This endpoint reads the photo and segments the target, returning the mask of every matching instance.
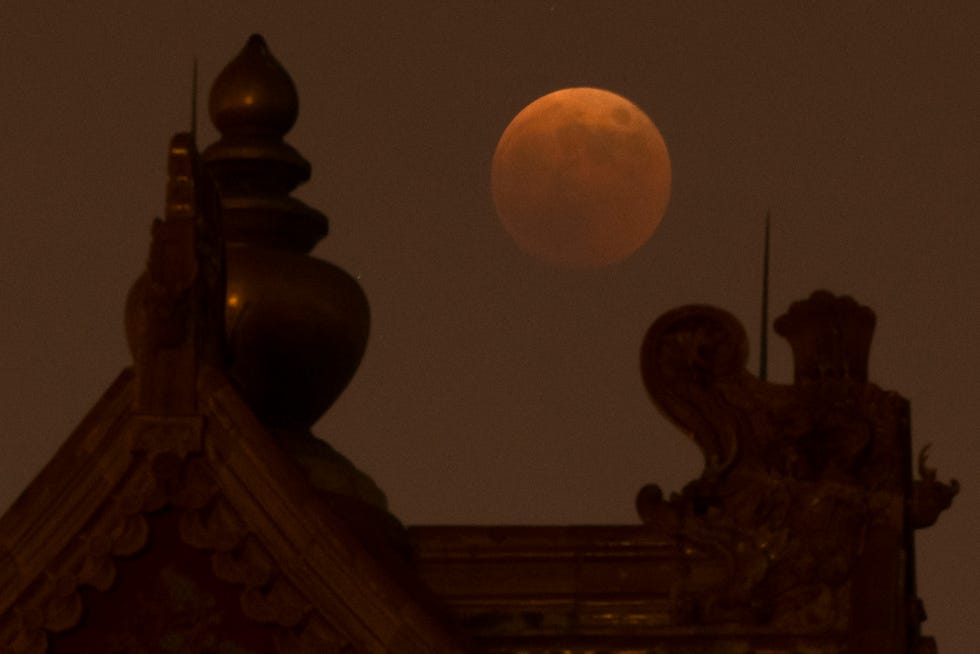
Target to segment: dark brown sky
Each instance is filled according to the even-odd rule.
[[[313,180],[298,194],[331,217],[332,233],[315,252],[358,276],[372,304],[372,334],[365,361],[350,388],[315,430],[377,479],[404,522],[634,523],[633,495],[647,481],[675,490],[701,470],[697,451],[647,401],[636,363],[642,335],[654,317],[681,303],[711,303],[734,312],[755,336],[759,301],[762,219],[773,210],[772,308],[777,313],[818,287],[853,295],[879,314],[870,372],[875,381],[912,399],[915,445],[933,443],[932,462],[965,485],[953,509],[919,539],[920,586],[943,654],[973,654],[980,639],[980,575],[973,550],[980,537],[977,365],[979,361],[980,208],[980,3],[848,2],[799,3],[579,2],[506,2],[307,3],[191,2],[158,4],[5,2],[0,10],[0,114],[4,121],[0,269],[2,367],[0,371],[0,507],[13,501],[128,359],[121,326],[122,299],[146,258],[150,219],[162,211],[166,146],[170,133],[188,127],[191,59],[198,55],[204,89],[254,30],[262,32],[299,87],[302,112],[289,141],[314,164]],[[516,112],[541,94],[575,85],[599,86],[623,94],[648,112],[664,135],[673,160],[674,194],[662,227],[647,246],[623,265],[595,272],[554,271],[520,254],[495,222],[487,181],[495,141]],[[787,347],[774,341],[770,376],[778,382],[791,377]],[[202,128],[202,145],[214,140],[214,131]]]

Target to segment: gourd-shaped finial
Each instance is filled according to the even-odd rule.
[[[297,119],[299,106],[297,92],[290,76],[270,52],[262,36],[252,35],[239,55],[228,64],[216,79],[209,96],[209,113],[222,138],[204,151],[203,158],[222,195],[225,238],[231,244],[243,243],[307,253],[327,232],[327,218],[288,194],[310,178],[311,165],[293,148],[282,140]]]
[[[239,55],[224,68],[212,87],[209,99],[209,112],[212,122],[224,136],[260,134],[282,138],[292,127],[298,115],[298,96],[294,83],[286,71],[270,52],[262,36],[253,34]]]
[[[214,177],[221,200],[228,269],[225,314],[230,375],[257,415],[270,427],[303,435],[344,389],[357,368],[366,344],[369,322],[368,304],[358,283],[342,269],[306,254],[326,233],[326,217],[288,194],[310,176],[310,165],[282,138],[298,117],[297,91],[287,72],[272,55],[261,36],[253,35],[240,53],[221,71],[210,92],[210,116],[222,137],[202,153],[207,171]]]

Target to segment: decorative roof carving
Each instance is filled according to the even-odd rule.
[[[211,554],[213,575],[240,588],[240,607],[244,617],[273,629],[279,652],[388,652],[394,643],[404,643],[405,652],[461,651],[434,617],[365,550],[343,522],[332,513],[251,414],[221,373],[210,369],[201,379],[202,414],[187,416],[155,416],[129,412],[134,378],[126,373],[90,415],[92,431],[78,430],[37,481],[45,486],[24,495],[0,523],[4,568],[15,575],[0,582],[0,651],[16,654],[47,651],[48,634],[61,634],[78,625],[84,610],[78,589],[86,586],[105,591],[113,585],[117,558],[138,556],[148,541],[147,516],[165,510],[178,512],[180,538],[187,544]],[[67,466],[84,458],[96,444],[99,465],[86,465],[70,478],[55,477]],[[70,497],[70,520],[52,524],[58,505]]]
[[[911,557],[910,525],[906,521],[906,501],[912,487],[907,460],[910,444],[907,402],[867,382],[867,360],[874,323],[874,313],[849,298],[818,291],[776,321],[777,331],[791,341],[797,366],[794,386],[763,383],[746,370],[747,337],[732,316],[710,307],[686,307],[665,314],[649,329],[642,353],[644,380],[657,406],[697,442],[707,460],[703,475],[667,501],[655,485],[641,490],[637,504],[643,522],[666,530],[698,550],[715,552],[728,561],[729,575],[713,593],[678,591],[688,596],[687,615],[677,619],[702,624],[724,622],[847,631],[861,566],[866,566],[870,543],[889,534],[901,545],[890,556]],[[890,597],[912,592],[910,586],[896,586]],[[936,482],[940,497],[953,490]]]
[[[115,592],[119,569],[134,570],[160,552],[153,543],[171,536],[185,550],[210,559],[205,581],[238,587],[237,614],[269,635],[277,652],[461,652],[461,646],[415,592],[409,573],[396,573],[399,557],[382,558],[387,542],[367,544],[332,508],[331,498],[316,488],[283,446],[279,436],[314,438],[305,429],[340,391],[359,361],[367,334],[367,304],[356,282],[337,268],[265,241],[260,248],[242,242],[232,245],[226,296],[222,215],[234,225],[253,210],[278,220],[290,220],[288,188],[268,183],[289,156],[280,137],[292,121],[270,95],[271,110],[243,111],[227,101],[219,112],[226,133],[210,151],[209,172],[203,170],[191,135],[177,134],[169,146],[166,218],[155,222],[147,269],[127,299],[127,331],[135,360],[0,523],[0,651],[16,654],[69,650],[90,636],[108,649],[112,627],[85,632],[86,599]],[[275,96],[289,77],[273,65],[261,38],[254,38],[217,93],[219,100],[239,93],[258,62],[266,62],[257,85]],[[168,636],[197,639],[214,626],[212,619],[187,606],[171,607],[178,622]],[[267,376],[291,393],[283,404],[252,383],[249,372]],[[156,648],[131,632],[115,646],[130,651]],[[258,175],[237,186],[221,176],[233,169]],[[142,571],[167,584],[188,581],[156,568]],[[276,267],[278,286],[261,277],[269,264]],[[208,174],[217,177],[220,206]],[[275,129],[251,129],[264,120]],[[145,601],[170,602],[160,595]],[[230,324],[225,328],[226,297]]]
[[[355,371],[367,341],[368,306],[356,281],[338,268],[304,255],[326,231],[326,218],[288,195],[310,172],[308,163],[282,140],[298,115],[296,87],[257,35],[219,77],[211,95],[211,113],[222,135],[199,162],[192,135],[176,135],[170,145],[165,220],[155,222],[148,269],[128,298],[127,329],[136,365],[122,374],[0,523],[0,651],[21,654],[67,651],[99,641],[98,651],[158,651],[135,628],[114,642],[118,604],[132,598],[140,562],[174,592],[164,597],[140,587],[141,616],[156,615],[173,651],[213,651],[216,632],[262,634],[256,651],[346,653],[451,654],[465,649],[442,609],[489,654],[687,654],[935,652],[935,641],[918,633],[924,614],[914,591],[913,530],[931,526],[960,489],[957,482],[942,483],[920,453],[918,480],[912,479],[907,401],[866,381],[874,314],[849,298],[818,291],[775,322],[794,348],[795,384],[769,384],[746,371],[748,340],[734,316],[709,306],[681,307],[655,321],[642,347],[642,375],[655,404],[698,443],[706,459],[703,475],[667,499],[655,484],[642,488],[636,501],[643,525],[599,527],[441,527],[412,529],[415,570],[408,568],[388,538],[402,528],[382,510],[384,497],[369,479],[327,446],[315,447],[308,427],[331,403]],[[192,581],[223,591],[222,612],[206,601],[173,603]],[[186,556],[194,579],[163,566]],[[85,630],[100,613],[108,604],[110,627]],[[171,600],[163,617],[153,609]]]
[[[927,466],[927,457],[930,445],[925,445],[918,455],[918,470],[920,478],[914,482],[909,510],[909,518],[913,529],[922,529],[932,526],[937,521],[940,514],[950,507],[955,496],[959,493],[960,487],[959,482],[953,478],[948,484],[938,481],[936,470]]]
[[[874,313],[867,307],[859,305],[854,299],[846,296],[835,296],[825,291],[816,291],[806,300],[795,302],[784,315],[778,318],[774,324],[776,331],[790,342],[794,356],[795,383],[801,384],[829,379],[848,379],[860,383],[868,380],[868,359],[876,319]]]
[[[216,193],[210,178],[202,173],[192,134],[179,133],[172,138],[168,152],[165,220],[156,219],[152,226],[152,239],[146,272],[134,283],[126,300],[126,333],[137,371],[137,404],[141,411],[191,413],[195,410],[194,385],[198,367],[202,365],[223,365],[226,358],[224,342],[225,261],[220,210]]]
[[[642,527],[418,527],[411,530],[420,573],[486,651],[498,654],[549,654],[558,651],[622,654],[748,652],[808,653],[929,652],[935,643],[918,632],[923,615],[913,587],[912,529],[935,519],[959,487],[937,481],[935,472],[921,466],[922,480],[911,480],[908,404],[903,398],[867,382],[867,360],[874,315],[851,299],[818,291],[777,321],[780,333],[788,335],[802,370],[793,385],[768,384],[747,371],[748,341],[743,328],[730,313],[708,306],[685,306],[662,315],[649,329],[640,355],[643,379],[656,406],[698,444],[706,459],[702,476],[668,498],[656,484],[643,487],[636,500]]]

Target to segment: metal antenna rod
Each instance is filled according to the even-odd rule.
[[[770,238],[770,223],[771,215],[769,210],[767,210],[765,226],[763,272],[761,308],[760,339],[759,379],[763,381],[767,380],[768,336],[768,316],[769,282]]]
[[[190,131],[192,140],[196,142],[197,116],[198,77],[198,60],[196,56],[193,58],[192,79],[191,102],[191,122]]]

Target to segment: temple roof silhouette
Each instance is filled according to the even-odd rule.
[[[176,133],[169,146],[164,219],[153,222],[147,267],[126,298],[126,335],[134,358],[0,521],[0,652],[338,652],[551,654],[556,653],[922,653],[935,651],[935,641],[921,634],[923,611],[915,590],[914,531],[932,525],[958,492],[957,482],[941,483],[921,452],[914,478],[907,400],[868,381],[868,357],[876,315],[853,299],[820,290],[789,308],[774,324],[793,348],[796,372],[792,385],[771,384],[747,370],[748,340],[740,323],[725,310],[696,304],[675,309],[653,322],[640,348],[642,380],[656,406],[696,442],[706,458],[702,475],[668,498],[655,483],[638,490],[636,524],[612,526],[404,526],[388,511],[385,495],[369,476],[309,430],[354,376],[368,340],[369,303],[353,276],[307,253],[327,234],[328,218],[289,194],[312,174],[310,164],[284,138],[298,118],[296,86],[259,36],[254,34],[213,83],[208,110],[221,138],[198,154],[194,133]]]

